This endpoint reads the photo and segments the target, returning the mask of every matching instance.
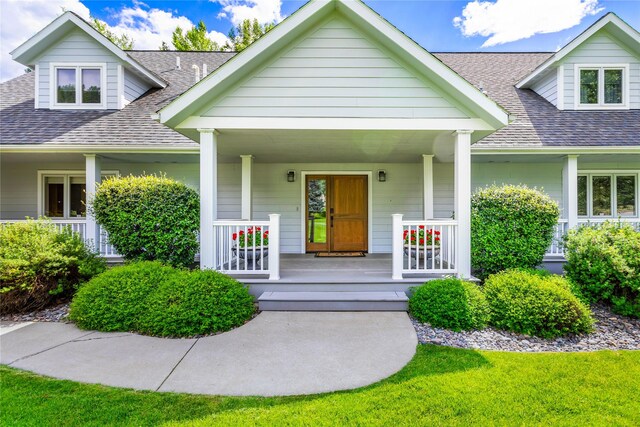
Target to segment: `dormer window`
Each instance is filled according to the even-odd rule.
[[[52,93],[54,108],[100,109],[105,108],[105,64],[99,64],[71,65],[62,64],[54,64],[52,67],[54,82]]]
[[[627,66],[580,66],[576,67],[577,75],[577,86],[576,91],[578,108],[583,109],[598,109],[621,108],[627,108],[627,98],[626,94],[627,76]]]

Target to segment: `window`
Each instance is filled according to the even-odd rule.
[[[105,77],[104,73],[105,65],[86,65],[80,66],[54,65],[52,67],[55,78],[55,89],[53,93],[54,99],[54,106],[65,108],[75,107],[90,108],[104,108],[105,95],[103,92]]]
[[[605,108],[626,107],[625,85],[626,85],[625,79],[627,66],[600,66],[596,67],[577,67],[577,103],[579,108]]]
[[[86,180],[83,172],[48,171],[39,173],[41,180],[42,207],[39,214],[52,218],[82,218],[86,216],[86,193],[85,188]],[[103,178],[110,176],[117,175],[117,172],[111,172],[102,173]]]
[[[588,217],[638,217],[638,174],[626,172],[614,173],[593,172],[578,175],[578,215]]]

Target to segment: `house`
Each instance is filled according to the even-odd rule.
[[[639,225],[640,123],[640,34],[611,12],[555,53],[429,53],[360,1],[312,0],[239,55],[224,52],[122,51],[73,13],[66,12],[11,53],[14,59],[34,71],[1,84],[1,219],[6,222],[44,215],[72,227],[97,245],[105,256],[116,256],[94,219],[85,215],[84,203],[104,176],[162,172],[200,190],[201,199],[200,264],[239,276],[258,291],[297,290],[306,284],[323,282],[325,290],[356,289],[401,290],[426,278],[450,274],[470,277],[470,199],[473,189],[494,183],[520,183],[543,188],[563,208],[556,239],[547,256],[549,263],[563,260],[558,240],[571,226],[613,218]],[[238,249],[233,236],[257,226],[271,233],[268,246]],[[423,230],[439,236],[421,243],[405,243],[402,235]],[[367,253],[365,258],[313,257],[310,253],[346,252]]]

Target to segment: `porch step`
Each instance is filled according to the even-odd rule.
[[[265,311],[408,311],[408,296],[403,292],[390,291],[384,292],[334,292],[330,291],[320,292],[316,291],[286,292],[268,291],[261,294],[258,300],[260,310]]]

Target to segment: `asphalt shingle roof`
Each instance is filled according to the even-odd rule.
[[[42,144],[151,145],[176,144],[183,146],[193,146],[195,142],[151,119],[151,115],[180,95],[194,84],[194,70],[190,67],[195,63],[201,68],[205,62],[210,73],[231,58],[235,53],[210,52],[129,51],[131,57],[169,83],[165,89],[153,89],[120,111],[34,110],[34,75],[30,73],[0,84],[0,143],[5,144]],[[486,146],[640,146],[640,110],[594,111],[560,111],[531,90],[514,88],[517,82],[551,56],[551,53],[434,53],[436,57],[477,87],[482,87],[489,96],[515,117],[515,121],[508,126],[481,140],[477,145]],[[176,69],[176,56],[180,56],[182,69]]]

